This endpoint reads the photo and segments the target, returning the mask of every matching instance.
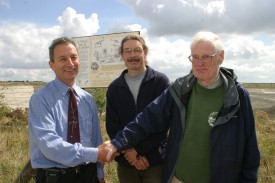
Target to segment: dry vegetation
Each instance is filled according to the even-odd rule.
[[[20,177],[20,174],[29,160],[29,147],[28,138],[27,115],[28,109],[11,109],[6,106],[1,104],[1,96],[0,98],[0,155],[1,159],[0,164],[0,183],[25,182],[20,178],[25,178],[29,179],[33,175],[33,171],[28,171],[24,176]],[[255,116],[258,141],[261,153],[261,163],[259,171],[259,183],[275,183],[275,166],[273,162],[275,162],[275,120],[270,118],[269,114],[265,111],[259,110],[255,110],[254,114]],[[116,162],[105,166],[105,171],[106,179],[107,183],[116,183],[118,182],[116,174]],[[100,119],[102,127],[103,140],[109,140],[105,130],[104,121],[104,116],[101,116]],[[31,178],[28,183],[35,182]]]
[[[0,158],[1,156],[0,165],[0,183],[11,183],[15,182],[20,183],[26,182],[31,183],[35,183],[33,178],[34,172],[29,166],[29,153],[28,132],[27,119],[28,109],[12,109],[5,106],[1,106],[0,109]],[[107,183],[114,183],[118,182],[116,174],[116,163],[114,163],[105,166],[105,170],[106,180]],[[100,117],[101,125],[102,132],[104,141],[109,140],[105,130],[104,121],[103,122],[104,117]],[[23,171],[24,167],[26,169]],[[27,182],[24,180],[29,180]]]
[[[258,111],[256,112],[255,113],[256,121],[256,125],[258,141],[259,146],[261,154],[261,165],[259,171],[259,181],[257,182],[264,183],[274,183],[275,181],[275,164],[274,166],[275,158],[275,121],[270,119],[267,113],[263,111]]]

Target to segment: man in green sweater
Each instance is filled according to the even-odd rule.
[[[192,72],[185,76],[179,78],[173,83],[156,99],[152,102],[130,123],[120,132],[118,132],[109,145],[109,152],[122,151],[133,146],[150,134],[154,133],[158,133],[169,128],[169,133],[161,183],[256,183],[258,170],[260,161],[260,155],[257,142],[254,117],[248,92],[237,80],[237,78],[232,69],[220,67],[224,60],[224,49],[219,37],[215,34],[210,32],[200,32],[195,35],[191,44],[191,54],[188,58],[192,65]]]

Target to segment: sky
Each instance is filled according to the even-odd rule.
[[[45,0],[0,0],[0,81],[50,81],[55,77],[48,64],[48,48],[52,40],[60,36],[77,37],[135,31],[139,31],[145,39],[149,49],[148,61],[150,66],[157,70],[166,74],[171,81],[190,73],[191,65],[187,58],[190,54],[190,41],[195,34],[200,31],[210,31],[219,35],[225,47],[225,59],[222,66],[234,69],[239,81],[245,83],[275,83],[275,21],[274,0],[185,0]]]

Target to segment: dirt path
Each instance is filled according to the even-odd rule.
[[[249,88],[248,90],[250,94],[253,109],[258,110],[262,110],[268,113],[271,118],[274,119],[275,119],[275,88],[269,89],[263,89],[253,88]]]

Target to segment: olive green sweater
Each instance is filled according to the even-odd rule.
[[[175,175],[177,178],[185,183],[208,183],[210,180],[210,149],[211,151],[210,136],[212,126],[223,103],[224,91],[223,85],[213,89],[208,89],[203,87],[197,83],[194,87],[191,96],[187,109],[187,114],[186,125],[183,140],[182,140],[179,158],[176,165]]]

